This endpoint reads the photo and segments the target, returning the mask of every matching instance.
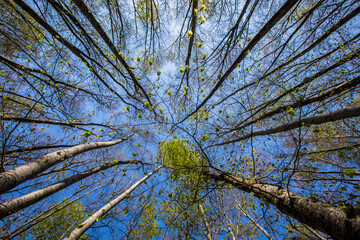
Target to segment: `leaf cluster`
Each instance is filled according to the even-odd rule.
[[[165,141],[160,144],[159,157],[162,162],[164,166],[171,170],[171,180],[185,180],[190,182],[197,181],[202,173],[206,170],[205,163],[204,159],[201,154],[191,149],[186,142],[179,140],[173,140],[169,141]]]

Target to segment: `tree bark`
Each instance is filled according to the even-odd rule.
[[[274,240],[268,232],[254,219],[244,210],[246,209],[243,209],[240,203],[236,200],[235,200],[237,204],[237,207],[243,215],[247,218],[262,232],[263,232],[266,237],[270,240]]]
[[[206,216],[205,212],[201,203],[197,204],[199,205],[199,208],[203,216],[203,220],[206,228],[206,230],[205,234],[208,240],[212,240],[212,237],[210,225],[206,218]]]
[[[50,145],[48,146],[39,146],[27,147],[14,149],[6,151],[0,152],[0,154],[4,154],[6,155],[13,154],[21,152],[26,152],[42,150],[47,149],[55,148],[68,147],[72,147],[76,145]]]
[[[334,96],[352,88],[360,84],[360,76],[357,76],[338,85],[332,88],[326,92],[322,94],[317,95],[288,105],[278,107],[270,112],[265,112],[264,107],[257,111],[254,115],[259,112],[262,115],[247,123],[234,128],[228,131],[229,132],[243,128],[249,126],[262,120],[268,118],[285,111],[289,107],[294,109],[312,104],[312,103],[324,101],[326,99]],[[270,101],[272,105],[273,104],[282,98],[277,98],[277,99]],[[293,92],[295,88],[288,92]]]
[[[211,146],[215,146],[222,145],[237,142],[247,139],[251,137],[268,135],[281,132],[287,131],[298,128],[304,125],[316,125],[329,122],[355,117],[360,117],[360,105],[353,107],[349,107],[331,112],[309,117],[304,118],[273,128],[268,129],[247,134],[242,137],[232,140],[217,144]]]
[[[101,142],[96,142],[84,144],[79,145],[47,154],[44,156],[31,162],[2,173],[0,173],[0,194],[2,194],[9,190],[26,181],[33,178],[38,174],[55,165],[69,158],[91,150],[109,147],[120,143],[126,140],[134,134],[134,132],[124,138],[115,141]]]
[[[118,130],[115,128],[105,124],[95,123],[72,122],[68,122],[56,120],[48,119],[44,119],[28,118],[16,116],[2,115],[0,115],[0,119],[6,121],[15,121],[25,123],[35,123],[44,124],[57,125],[71,127],[76,126],[74,127],[81,126],[97,126],[109,128],[114,130]]]
[[[245,180],[229,175],[214,173],[207,173],[207,175],[217,182],[220,181],[233,186],[242,191],[248,192],[256,197],[265,201],[274,206],[283,213],[294,218],[300,222],[325,233],[337,240],[359,239],[360,233],[360,216],[355,214],[345,212],[342,208],[333,206],[327,203],[322,202],[312,198],[302,196],[273,185],[260,183],[250,180]]]
[[[138,162],[140,161],[122,161],[120,162],[116,162],[110,163],[106,165],[96,167],[73,176],[65,179],[54,184],[33,192],[9,201],[0,204],[0,220],[14,213],[34,204],[51,195],[79,181],[94,174],[120,164],[125,164]]]
[[[164,166],[162,165],[161,165],[152,172],[148,174],[140,180],[134,184],[124,192],[116,198],[110,202],[93,214],[83,222],[81,223],[79,227],[72,231],[69,237],[64,239],[65,240],[79,239],[96,221],[98,219],[102,217],[119,203],[126,197],[142,183]]]
[[[57,212],[60,211],[75,202],[95,191],[99,189],[99,185],[98,187],[91,190],[69,202],[69,203],[65,205],[60,207],[60,205],[64,203],[68,200],[74,196],[75,196],[81,191],[78,191],[75,193],[54,205],[45,211],[39,214],[32,218],[28,221],[24,223],[16,229],[10,233],[2,237],[2,240],[10,240],[14,239],[19,235],[27,231],[37,224],[45,220],[52,215]]]

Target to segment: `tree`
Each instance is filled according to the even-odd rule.
[[[243,191],[246,191],[267,202],[274,205],[282,212],[306,224],[324,232],[337,239],[356,239],[359,235],[360,230],[359,225],[359,219],[355,217],[357,210],[349,208],[347,213],[340,207],[334,207],[329,204],[318,201],[315,199],[301,196],[287,190],[267,184],[263,184],[250,181],[239,180],[233,176],[228,177],[220,174],[210,174],[211,177],[217,181],[222,181],[229,183]]]
[[[30,236],[33,238],[42,239],[51,239],[56,238],[65,234],[68,230],[68,229],[72,227],[72,222],[78,222],[82,221],[85,217],[84,216],[84,207],[81,202],[69,203],[67,200],[60,205],[56,207],[57,212],[53,214],[45,221],[43,221],[33,227],[30,232]],[[86,239],[85,235],[83,239]],[[67,206],[64,208],[62,207]],[[71,221],[68,220],[71,219]]]
[[[123,193],[119,196],[113,200],[111,201],[102,208],[93,214],[78,226],[75,230],[71,232],[69,237],[65,239],[77,239],[81,237],[89,228],[105,214],[113,208],[121,201],[126,197],[138,186],[145,181],[160,169],[163,166],[160,166],[157,168],[152,172],[148,174],[130,187]]]
[[[81,208],[64,226],[75,239],[86,233],[88,239],[106,238],[133,239],[140,236],[147,239],[166,237],[192,239],[315,238],[356,239],[360,230],[359,209],[360,199],[358,151],[360,134],[359,75],[359,22],[360,6],[358,0],[189,0],[156,0],[120,1],[114,0],[74,0],[69,2],[57,0],[0,0],[3,11],[0,15],[0,104],[1,132],[0,196],[1,235],[8,239],[47,230],[46,220],[55,215],[53,206],[61,206],[64,214],[70,214],[81,198]],[[151,176],[134,187],[129,189],[135,179]],[[89,217],[81,226],[78,221],[83,212]],[[115,198],[117,206],[109,205]]]

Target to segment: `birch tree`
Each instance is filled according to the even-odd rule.
[[[165,167],[158,171],[162,176],[152,178],[152,185],[143,188],[126,200],[126,212],[113,208],[100,223],[87,232],[92,237],[127,239],[133,236],[213,239],[227,237],[235,240],[243,230],[245,237],[254,238],[263,235],[276,239],[292,237],[350,239],[359,234],[358,210],[360,192],[358,154],[360,133],[359,124],[359,0],[245,0],[139,0],[135,1],[55,0],[1,0],[0,5],[4,10],[0,15],[0,116],[0,184],[2,220],[0,230],[3,236],[19,236],[36,223],[33,216],[53,208],[47,203],[63,201],[65,195],[71,201],[83,194],[84,212],[92,213],[101,206],[106,206],[109,196],[119,196],[118,190],[126,188],[129,179],[152,170],[151,166],[164,163]],[[240,204],[248,215],[231,206],[230,192],[234,186],[245,200]],[[145,164],[107,168],[120,158]],[[158,230],[148,234],[141,232],[140,226],[155,226],[148,216],[157,218]],[[150,212],[144,210],[151,192],[157,198]],[[161,205],[176,208],[171,211],[162,211]],[[16,212],[7,216],[6,208]]]
[[[18,167],[0,174],[1,187],[1,194],[15,187],[21,183],[25,181],[35,177],[40,173],[60,162],[65,160],[70,157],[73,157],[84,152],[96,149],[113,146],[122,142],[132,135],[123,138],[115,141],[105,142],[97,142],[84,144],[76,146],[66,149],[50,153],[30,163]]]
[[[162,168],[162,165],[158,167],[153,171],[145,176],[123,192],[123,193],[107,204],[99,210],[93,214],[78,226],[75,230],[71,232],[70,236],[64,239],[78,239],[98,220],[102,217],[113,208],[133,191],[142,183],[145,181],[155,173],[161,168]]]
[[[345,210],[339,207],[334,207],[329,204],[308,197],[304,197],[284,189],[267,184],[258,183],[254,181],[248,181],[239,179],[233,176],[226,176],[225,174],[209,173],[209,176],[216,181],[223,181],[228,184],[230,184],[242,191],[246,191],[263,200],[273,205],[283,213],[288,215],[314,228],[327,233],[335,239],[356,239],[359,235],[360,218],[352,213]]]
[[[15,199],[9,200],[11,201],[1,203],[0,208],[0,217],[1,219],[7,216],[27,207],[63,189],[68,187],[73,184],[83,179],[93,175],[99,172],[107,169],[121,164],[138,163],[137,161],[117,161],[117,160],[111,163],[106,163],[105,162],[103,166],[99,166],[72,176],[52,185],[48,186],[44,188],[27,194],[22,196]]]

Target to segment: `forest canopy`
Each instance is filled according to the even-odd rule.
[[[128,1],[108,0],[0,0],[0,129],[1,133],[0,192],[0,239],[319,239],[360,239],[360,60],[360,3],[356,0],[139,0]]]

